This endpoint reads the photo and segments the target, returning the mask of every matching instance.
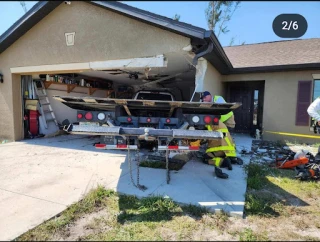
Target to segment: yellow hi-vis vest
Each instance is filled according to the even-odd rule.
[[[233,112],[232,111],[224,115],[221,115],[220,120],[222,122],[224,122],[230,118],[233,114]],[[220,96],[215,95],[214,98],[214,100],[212,101],[216,102],[219,97],[222,97]]]

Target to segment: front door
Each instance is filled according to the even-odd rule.
[[[236,132],[246,132],[251,130],[251,112],[252,114],[251,106],[252,102],[251,97],[251,92],[250,88],[246,87],[241,87],[237,88],[231,88],[230,91],[230,102],[238,102],[242,103],[242,106],[234,111],[234,115],[236,124],[235,129]]]
[[[257,128],[261,130],[262,126],[263,102],[264,85],[264,81],[249,81],[245,82],[233,82],[227,83],[227,102],[238,102],[242,103],[242,106],[234,111],[235,120],[236,124],[235,128],[235,132],[249,133],[254,135]]]

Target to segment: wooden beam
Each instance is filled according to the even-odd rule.
[[[128,105],[123,105],[126,111],[129,116],[132,116],[130,111],[128,107],[126,106]]]
[[[99,89],[97,88],[95,88],[89,87],[89,95],[91,95],[97,90]]]
[[[108,97],[115,91],[113,90],[107,90],[106,92],[106,96]]]
[[[69,93],[78,85],[73,84],[67,84],[67,93]]]
[[[44,83],[45,89],[49,89],[47,88],[53,83],[51,81],[47,81],[45,82]]]
[[[171,117],[173,112],[175,108],[174,106],[171,106],[169,114],[169,117]]]

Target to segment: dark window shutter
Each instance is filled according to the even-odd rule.
[[[299,81],[298,84],[297,107],[296,105],[296,125],[301,126],[308,126],[309,124],[309,120],[310,118],[307,112],[307,110],[311,102],[311,101],[312,81]]]

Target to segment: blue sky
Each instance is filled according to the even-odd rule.
[[[231,38],[235,37],[234,45],[240,44],[244,41],[248,44],[273,41],[286,40],[275,35],[272,28],[272,23],[275,17],[284,13],[296,13],[304,16],[308,23],[308,31],[299,39],[312,38],[320,38],[320,1],[306,1],[302,2],[294,1],[281,2],[273,1],[267,1],[253,2],[249,1],[247,2],[241,2],[240,7],[234,14],[228,26],[230,32],[224,35],[221,35],[219,39],[222,46],[229,45]],[[167,1],[139,2],[135,1],[129,2],[122,1],[126,4],[168,17],[172,18],[176,13],[181,16],[180,21],[188,23],[203,28],[208,29],[204,12],[208,4],[208,1],[196,1],[183,2]],[[22,16],[24,12],[19,2],[0,2],[0,11],[1,15],[0,28],[0,34],[7,30],[10,26]],[[35,1],[25,2],[28,10],[37,2]]]

